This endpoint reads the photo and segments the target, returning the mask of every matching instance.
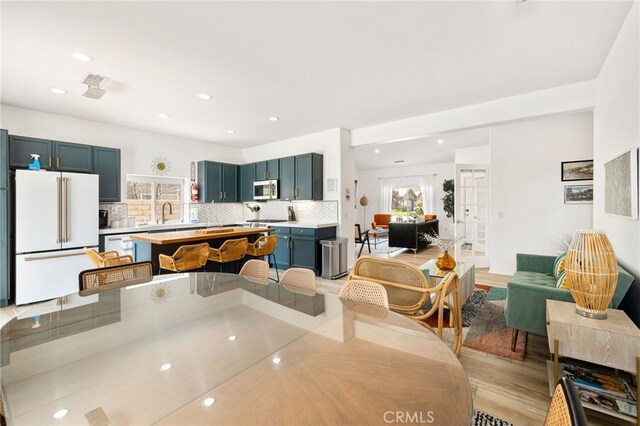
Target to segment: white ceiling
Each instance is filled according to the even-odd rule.
[[[453,162],[455,158],[455,149],[490,144],[490,128],[481,128],[447,133],[404,141],[382,144],[358,146],[353,149],[356,168],[361,170],[418,165],[438,163]],[[398,160],[405,160],[401,163],[394,163]],[[442,140],[443,144],[438,144],[438,140]]]
[[[499,2],[60,2],[1,2],[2,70],[1,103],[240,147],[252,146],[338,127],[352,129],[595,78],[629,9],[632,2],[530,1],[523,3],[510,0]],[[110,77],[109,91],[99,102],[79,96],[85,89],[79,82],[87,70]],[[78,62],[69,55],[78,50],[96,59],[89,63]],[[194,95],[203,92],[213,95],[212,101],[202,101]],[[66,96],[49,93],[50,87],[64,88]],[[163,121],[156,114],[169,113],[173,118]],[[282,118],[277,122],[269,122],[270,115]]]

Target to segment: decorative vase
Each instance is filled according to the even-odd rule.
[[[456,260],[447,252],[449,251],[445,251],[436,259],[436,265],[440,270],[445,271],[450,271],[454,269],[456,265]]]

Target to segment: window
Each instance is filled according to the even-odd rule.
[[[183,196],[185,184],[185,179],[135,175],[127,175],[127,197],[128,215],[135,218],[136,224],[149,222],[152,223],[160,223],[162,219],[162,211],[164,205],[165,213],[165,221],[181,222],[183,215]]]
[[[406,220],[410,218],[414,219],[418,216],[424,215],[423,200],[421,188],[418,186],[403,186],[392,188],[391,205],[392,220],[397,221],[397,217],[399,216]]]

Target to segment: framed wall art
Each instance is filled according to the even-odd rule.
[[[570,181],[593,180],[593,160],[581,160],[577,161],[570,161],[561,163],[561,181]]]
[[[605,213],[624,217],[635,220],[638,220],[638,149],[634,148],[612,159],[604,164],[605,174],[604,182],[605,191],[604,195],[605,207]]]
[[[564,200],[565,204],[584,204],[593,203],[593,185],[589,184],[590,185],[564,185]]]

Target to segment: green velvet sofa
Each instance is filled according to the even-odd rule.
[[[553,269],[556,256],[552,256],[525,254],[517,254],[517,271],[508,283],[507,300],[505,308],[506,323],[508,327],[529,332],[540,335],[546,336],[546,300],[550,299],[559,301],[574,302],[569,290],[556,288],[556,280],[553,276]],[[617,286],[610,306],[614,309],[618,307],[634,280],[633,276],[619,266],[619,276]]]

